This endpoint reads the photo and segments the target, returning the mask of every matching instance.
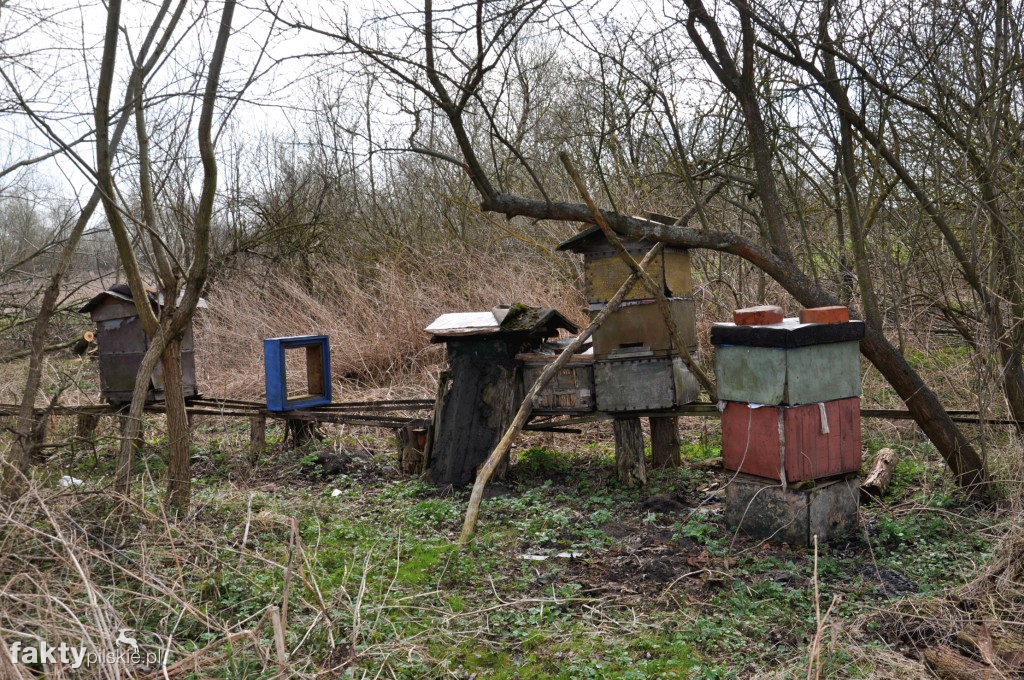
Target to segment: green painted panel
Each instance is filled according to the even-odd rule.
[[[813,403],[860,396],[859,342],[845,342],[810,346],[790,349],[731,346],[716,346],[716,376],[720,400],[774,405],[783,404],[791,405]]]
[[[805,404],[861,396],[859,353],[859,342],[845,342],[810,346],[787,350],[787,381],[786,404]]]
[[[784,403],[786,366],[786,350],[774,348],[732,346],[720,346],[715,348],[715,366],[718,391],[720,400],[774,405]]]

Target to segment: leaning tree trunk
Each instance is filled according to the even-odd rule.
[[[191,429],[189,425],[185,404],[181,363],[181,336],[171,339],[161,356],[164,381],[164,392],[169,449],[168,462],[167,496],[166,502],[171,513],[181,516],[188,513],[191,497],[191,480],[190,451]]]

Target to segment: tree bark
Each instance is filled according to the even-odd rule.
[[[181,338],[177,337],[168,342],[161,356],[164,381],[164,393],[169,450],[168,455],[167,492],[166,503],[172,515],[184,516],[188,512],[191,495],[191,476],[190,453],[191,429],[185,406],[181,362]]]

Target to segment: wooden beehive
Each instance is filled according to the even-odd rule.
[[[864,325],[860,321],[837,324],[801,324],[795,319],[787,319],[781,323],[763,326],[739,326],[724,323],[714,324],[710,338],[715,348],[716,375],[720,400],[774,405],[785,404],[790,405],[814,403],[859,396],[861,392],[859,355],[859,340],[864,336]]]
[[[143,328],[129,287],[124,284],[119,284],[94,297],[80,309],[80,313],[88,313],[97,326],[96,340],[99,348],[99,367],[102,398],[113,404],[130,403],[140,363],[149,345],[149,339]],[[181,346],[181,363],[184,393],[186,398],[197,395],[193,334],[191,321],[184,331]],[[163,401],[163,366],[159,362],[152,376],[147,402]],[[155,294],[151,294],[148,302],[155,308],[160,304]]]
[[[594,377],[597,410],[615,413],[637,412],[670,409],[696,399],[699,389],[695,379],[678,357],[679,353],[653,291],[638,281],[628,291],[621,306],[609,315],[593,333]],[[583,254],[586,296],[591,317],[596,316],[630,276],[631,271],[597,226],[586,229],[561,244],[558,249]],[[667,246],[654,259],[647,270],[668,300],[673,322],[689,352],[696,348],[696,329],[689,253],[684,249]],[[622,244],[635,260],[640,261],[655,243],[623,239]]]
[[[587,302],[592,305],[605,303],[614,295],[631,273],[630,269],[611,246],[600,229],[595,226],[584,230],[559,245],[557,250],[580,253],[584,256],[584,271]],[[667,297],[689,297],[692,293],[691,266],[688,250],[666,246],[648,267],[647,271],[656,282],[662,285]],[[639,262],[655,243],[622,239],[623,247]],[[629,289],[624,301],[650,299],[654,297],[644,284],[638,281]]]
[[[538,414],[583,413],[593,411],[595,407],[594,390],[594,361],[592,355],[574,355],[539,395],[533,410]],[[523,377],[522,384],[525,391],[532,386],[545,368],[558,357],[554,354],[527,353],[518,355],[517,359],[523,362]]]
[[[605,412],[640,412],[670,409],[696,400],[699,392],[699,384],[679,357],[649,357],[596,361],[594,365],[594,376],[597,410]]]
[[[721,417],[723,465],[726,469],[789,483],[822,478],[858,471],[861,466],[860,398],[849,398],[815,404],[796,406],[754,406],[744,403],[728,402]]]
[[[440,412],[434,415],[438,427],[433,434],[429,470],[435,484],[461,487],[472,482],[479,466],[497,443],[515,414],[523,392],[520,383],[522,365],[516,355],[538,349],[546,339],[558,336],[561,330],[577,332],[577,327],[555,310],[517,305],[496,307],[493,311],[444,314],[425,329],[431,336],[431,342],[446,344],[450,380],[443,394]]]
[[[600,328],[593,335],[594,356],[600,359],[608,358],[640,348],[648,348],[654,356],[667,356],[676,354],[676,349],[659,305],[653,300],[640,300],[626,303],[607,318]],[[696,351],[696,326],[693,300],[688,298],[673,298],[668,301],[672,312],[673,320],[689,351]],[[599,309],[591,312],[592,317],[598,313]]]

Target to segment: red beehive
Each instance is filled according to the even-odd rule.
[[[728,402],[722,416],[722,444],[723,466],[727,469],[790,483],[833,476],[858,471],[861,463],[860,399],[855,397],[814,404],[795,406],[761,406],[752,408],[746,403]]]

